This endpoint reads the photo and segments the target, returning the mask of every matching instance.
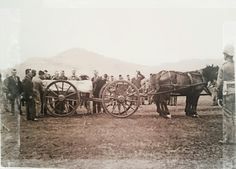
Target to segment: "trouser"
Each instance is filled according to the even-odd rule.
[[[214,89],[212,92],[212,97],[213,105],[217,105],[217,91]]]
[[[101,112],[101,103],[96,101],[93,101],[93,113],[97,113]]]
[[[36,117],[42,116],[43,114],[43,98],[42,93],[41,95],[38,91],[35,98],[35,105],[36,113]]]
[[[4,110],[9,112],[9,107],[8,107],[9,105],[9,101],[7,97],[7,94],[5,93],[4,92],[2,98],[2,102],[4,109]]]
[[[30,100],[26,100],[26,108],[27,120],[34,120],[36,116],[35,102],[34,99],[28,99]]]
[[[224,110],[223,111],[223,140],[229,143],[236,143],[236,124],[235,126],[236,121],[234,115],[235,114],[228,111]]]
[[[87,110],[88,113],[91,113],[90,100],[89,102],[90,93],[81,93],[80,98],[81,96],[81,100],[80,107],[84,106]]]
[[[21,114],[21,108],[20,97],[18,96],[8,99],[10,100],[11,109],[11,112],[14,116],[15,112],[15,103],[17,107],[17,112],[18,110]]]
[[[234,94],[229,94],[224,96],[223,101],[223,139],[225,142],[232,143],[236,143],[236,121],[235,104],[235,94],[233,93]]]

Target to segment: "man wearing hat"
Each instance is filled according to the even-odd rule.
[[[44,76],[45,80],[51,80],[52,79],[50,74],[49,74],[47,70],[44,70]]]
[[[223,106],[223,140],[220,141],[221,143],[226,144],[236,143],[235,134],[235,129],[236,125],[235,124],[236,120],[235,115],[235,92],[234,85],[233,88],[234,92],[232,92],[232,95],[227,95],[223,92],[225,84],[232,82],[233,85],[234,83],[235,79],[234,68],[234,63],[233,59],[234,53],[234,46],[232,45],[226,45],[223,52],[225,61],[220,68],[218,72],[217,85],[218,99],[218,103]]]
[[[15,115],[15,102],[17,105],[18,111],[19,111],[21,115],[22,111],[21,113],[20,102],[20,95],[22,92],[22,84],[19,77],[16,75],[17,73],[16,69],[12,69],[11,74],[12,75],[8,77],[6,86],[7,88],[7,98],[9,99],[11,106],[11,111],[12,115]]]

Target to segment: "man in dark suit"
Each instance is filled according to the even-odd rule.
[[[16,69],[12,69],[11,74],[12,75],[8,77],[6,86],[7,88],[7,94],[8,92],[7,96],[10,102],[11,106],[11,112],[14,116],[15,114],[15,103],[17,104],[18,112],[19,110],[21,114],[20,101],[20,95],[22,92],[22,84],[19,77],[16,75],[17,73]]]
[[[104,74],[104,78],[100,77],[98,77],[94,83],[93,90],[93,95],[95,98],[99,98],[99,94],[102,88],[106,83],[108,79],[108,75],[106,74]],[[93,101],[93,113],[100,113],[101,111],[101,102]]]
[[[33,76],[31,69],[26,69],[25,74],[26,72],[26,75],[22,82],[23,90],[23,96],[26,103],[26,110],[27,116],[27,120],[37,121],[39,119],[36,119],[36,113],[35,102],[34,97],[33,84],[32,80]]]

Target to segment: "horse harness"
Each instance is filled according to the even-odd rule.
[[[178,85],[177,84],[173,82],[171,74],[171,71],[169,71],[163,70],[160,75],[160,77],[158,77],[158,82],[161,77],[162,76],[167,73],[168,73],[169,78],[170,82],[170,84],[168,85],[163,85],[166,86],[172,86],[173,88],[173,89],[169,91],[158,92],[155,94],[169,93],[184,89],[191,87],[193,88],[191,89],[195,89],[193,87],[199,86],[200,85],[204,85],[204,89],[209,95],[210,93],[208,89],[207,89],[205,85],[206,83],[204,78],[202,72],[198,71],[194,72],[175,72],[175,73],[187,75],[189,79],[190,83],[190,85],[187,85],[177,89],[175,88],[180,86]],[[201,77],[201,81],[203,82],[194,84],[193,77],[193,75],[196,75]],[[174,72],[173,70],[172,72]]]

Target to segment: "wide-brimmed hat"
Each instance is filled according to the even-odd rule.
[[[231,44],[227,44],[224,48],[223,53],[229,55],[230,56],[234,56],[234,46]]]

